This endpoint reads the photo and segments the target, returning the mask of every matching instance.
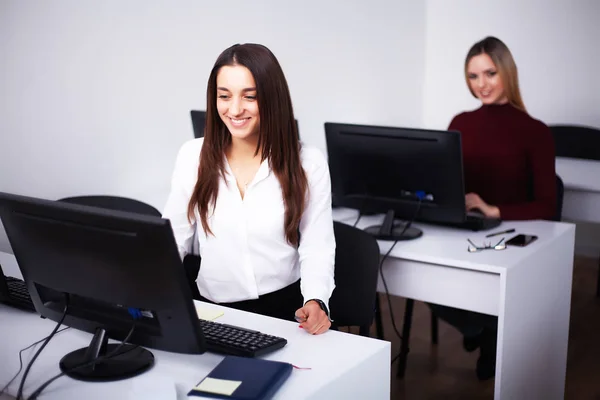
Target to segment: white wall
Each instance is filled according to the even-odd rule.
[[[535,0],[523,1],[429,0],[426,6],[426,43],[423,103],[423,127],[446,129],[453,116],[462,111],[477,108],[480,104],[468,91],[464,78],[464,59],[471,45],[488,35],[497,36],[508,45],[518,66],[521,89],[525,104],[531,115],[549,124],[579,124],[600,127],[600,2],[595,0]],[[560,160],[557,169],[565,181],[565,185],[599,187],[600,163]],[[600,251],[600,226],[578,222],[576,244],[578,253],[596,257]]]
[[[174,158],[181,143],[193,137],[188,110],[205,108],[205,89],[209,71],[221,50],[236,42],[260,42],[270,47],[286,72],[303,140],[324,150],[323,122],[330,121],[445,128],[455,113],[479,106],[465,87],[461,68],[469,46],[486,35],[497,35],[510,46],[519,67],[524,100],[532,115],[548,123],[581,123],[600,127],[600,84],[596,66],[600,65],[600,1],[576,0],[482,2],[477,0],[365,1],[310,0],[294,4],[275,0],[212,2],[181,0],[176,3],[147,0],[85,2],[62,0],[4,0],[0,5],[0,190],[54,199],[69,195],[98,193],[131,196],[162,208],[166,197]],[[0,251],[8,248],[0,228]],[[600,244],[600,232],[587,241]]]
[[[183,1],[106,0],[94,2],[29,0],[5,0],[0,3],[0,166],[0,190],[54,199],[77,194],[115,194],[141,199],[161,209],[166,198],[175,156],[180,144],[193,137],[189,115],[190,108],[204,109],[208,74],[219,53],[233,43],[256,42],[267,45],[279,59],[288,80],[303,140],[325,150],[323,126],[324,121],[355,122],[415,126],[420,125],[425,39],[425,4],[420,2],[360,1],[313,0],[297,2],[231,0],[227,2]],[[0,238],[0,250],[6,247],[6,239]]]
[[[426,10],[426,39],[425,83],[423,99],[423,124],[428,127],[446,128],[454,115],[464,110],[473,109],[479,106],[479,102],[471,96],[464,79],[464,59],[471,45],[489,35],[498,37],[505,42],[510,49],[518,66],[521,89],[525,104],[530,114],[548,124],[561,123],[576,123],[600,127],[600,75],[598,71],[600,63],[600,2],[593,0],[533,0],[525,1],[509,0],[501,2],[470,0],[428,0]]]

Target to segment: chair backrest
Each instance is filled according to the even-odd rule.
[[[560,176],[556,174],[556,190],[557,200],[556,205],[557,207],[555,220],[557,221],[561,221],[562,219],[563,197],[564,197],[564,185],[562,180]]]
[[[124,211],[137,213],[154,216],[161,216],[161,213],[154,207],[141,201],[129,198],[117,196],[95,195],[89,196],[77,196],[60,199],[59,201],[96,207],[114,210]]]
[[[600,129],[585,126],[573,125],[553,125],[549,126],[554,138],[557,157],[563,157],[584,159],[593,160],[600,160]]]
[[[336,243],[335,274],[336,287],[329,302],[331,317],[337,326],[357,326],[370,325],[374,319],[376,291],[380,258],[379,246],[375,238],[362,230],[336,221],[334,227]]]
[[[116,196],[95,195],[93,196],[77,196],[60,199],[60,201],[102,208],[113,210],[124,211],[160,217],[163,215],[157,209],[150,205],[141,201],[129,198]],[[195,282],[198,276],[201,260],[199,256],[188,254],[183,261],[184,269],[194,298],[199,300],[200,296],[199,290]]]

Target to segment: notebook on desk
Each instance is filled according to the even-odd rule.
[[[290,375],[294,366],[288,363],[260,359],[231,356],[226,356],[202,381],[188,393],[188,396],[201,396],[221,399],[242,400],[266,400],[272,398],[277,391]]]

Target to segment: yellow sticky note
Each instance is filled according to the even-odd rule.
[[[207,377],[198,385],[193,389],[197,390],[212,393],[229,396],[231,396],[237,388],[241,385],[242,381],[234,381],[228,380],[218,379]]]
[[[224,313],[224,312],[220,310],[213,308],[204,308],[198,305],[196,305],[196,309],[199,320],[200,319],[211,321],[225,314]]]

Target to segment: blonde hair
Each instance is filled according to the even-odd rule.
[[[465,61],[465,77],[469,90],[474,97],[477,97],[473,91],[469,83],[469,79],[467,70],[470,60],[474,57],[483,54],[487,54],[492,60],[497,68],[504,87],[505,94],[510,104],[523,111],[527,112],[523,101],[521,95],[519,87],[517,66],[511,53],[507,46],[500,39],[490,36],[476,43],[470,48]]]

